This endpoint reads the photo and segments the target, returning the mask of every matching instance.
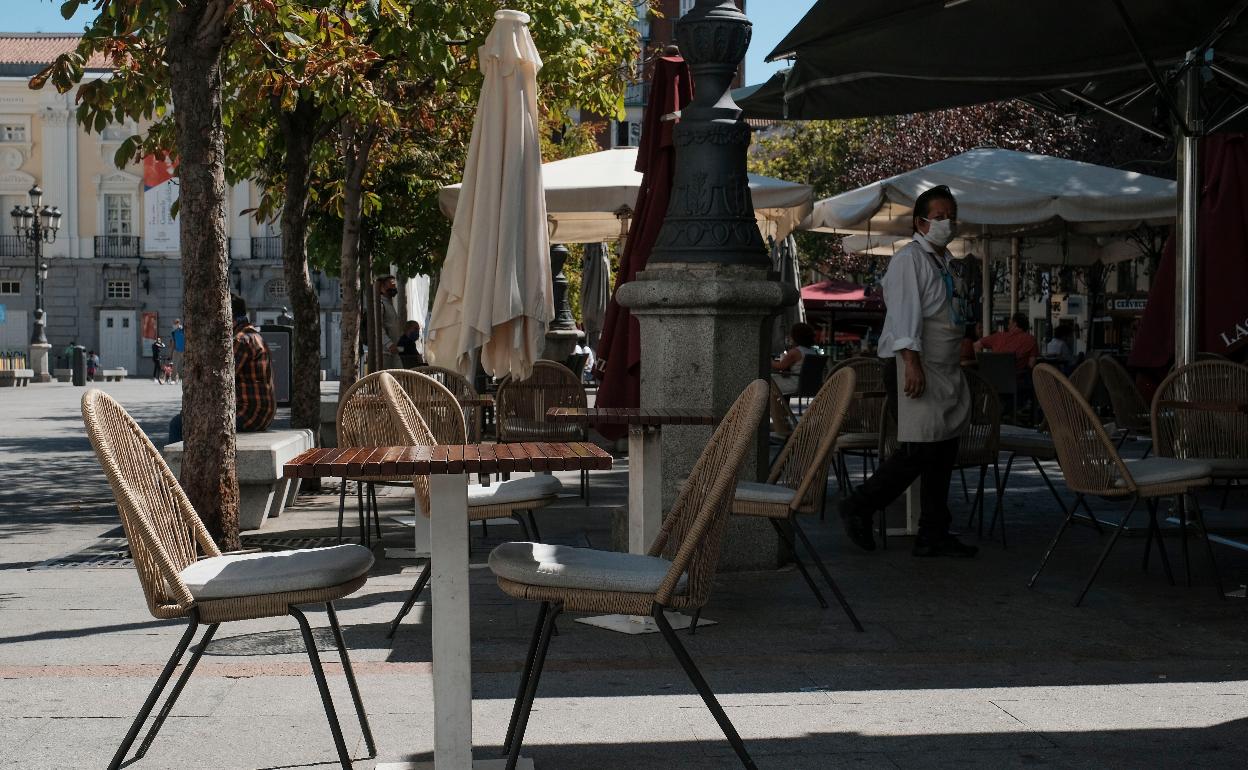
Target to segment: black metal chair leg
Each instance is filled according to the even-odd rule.
[[[365,482],[357,481],[357,516],[359,528],[361,533],[360,542],[361,546],[365,544],[364,536],[365,496]]]
[[[1219,510],[1225,510],[1228,501],[1232,486],[1238,481],[1233,479],[1226,484],[1219,505]]]
[[[345,507],[345,500],[347,485],[347,481],[344,477],[341,481],[339,495],[339,507],[337,527],[337,543],[341,545],[343,541],[343,534]]]
[[[864,628],[860,623],[845,597],[830,574],[818,553],[794,517],[790,517],[789,524],[792,529],[801,540],[808,552],[847,616],[857,631],[863,632]]]
[[[970,504],[971,500],[969,493],[965,474],[965,468],[958,468],[964,495],[964,501]]]
[[[1155,539],[1165,575],[1169,583],[1172,587],[1175,583],[1159,522],[1157,517],[1158,501],[1154,499],[1148,501],[1150,518],[1148,542],[1146,546],[1146,558],[1151,547],[1149,544]]]
[[[791,556],[797,569],[813,593],[821,608],[827,609],[829,605],[798,555],[792,531],[786,531],[785,527],[778,520],[769,518],[770,522]]]
[[[531,647],[532,656],[522,679],[522,690],[513,709],[512,717],[504,744],[507,751],[506,770],[514,770],[522,747],[524,735],[549,646],[555,620],[561,611],[562,606],[543,603],[544,612],[539,614],[538,635],[534,639],[535,647]]]
[[[517,522],[521,528],[522,534],[526,541],[533,541],[534,539],[527,523],[519,511],[513,511],[510,518]]]
[[[1061,526],[1046,550],[1039,565],[1027,583],[1028,588],[1033,587],[1035,583],[1061,538],[1069,526],[1072,520],[1079,501],[1082,499],[1082,495],[1077,495],[1075,502],[1065,514]]]
[[[174,706],[177,700],[220,624],[215,622],[209,626],[200,640],[199,644],[192,649],[192,654],[175,683],[168,697],[132,759],[136,760],[144,757]]]
[[[695,635],[699,623],[700,615],[703,608],[699,607],[693,611],[689,628],[689,636]]]
[[[1142,571],[1147,573],[1151,556],[1152,545],[1155,535],[1160,537],[1155,520],[1155,501],[1151,500],[1148,503],[1150,516],[1150,520],[1147,532],[1142,562]]]
[[[542,602],[539,606],[539,610],[526,656],[521,678],[504,742],[503,749],[505,753],[509,752],[511,742],[519,716],[520,707],[530,679],[540,640],[547,616],[551,608],[550,602]]]
[[[1176,497],[1180,522],[1180,533],[1185,575],[1186,587],[1191,588],[1191,574],[1188,542],[1189,530],[1185,499],[1185,495],[1180,495]]]
[[[417,581],[399,611],[389,626],[387,638],[393,638],[404,617],[411,611],[419,596],[429,581],[431,573],[431,561],[424,566],[418,577]]]
[[[375,491],[374,490],[373,505],[373,523],[375,527],[375,533],[379,543],[382,536],[379,505],[377,499]]]
[[[662,606],[656,603],[652,607],[651,613],[664,638],[712,714],[743,765],[751,770],[756,770],[756,766],[747,752],[743,742],[706,681],[703,677],[664,615]]]
[[[1139,501],[1139,497],[1133,497],[1131,505],[1127,512],[1114,531],[1109,542],[1098,559],[1086,583],[1076,599],[1075,606],[1080,606],[1087,593],[1090,589],[1103,565],[1124,530]]]
[[[331,602],[327,602],[326,606],[329,622],[337,644],[344,673],[356,710],[368,752],[368,758],[374,758],[377,754],[374,740],[350,660],[345,639],[334,608]]]
[[[332,698],[317,649],[315,639],[306,617],[297,607],[291,606],[288,611],[298,622],[328,720],[341,765],[345,768],[352,768],[352,763],[333,704]]]
[[[125,757],[172,675],[174,670],[189,646],[199,625],[198,614],[192,609],[188,626],[153,687],[109,765],[109,770],[115,770],[120,767]]]
[[[1226,598],[1223,587],[1208,530],[1204,519],[1203,513],[1194,494],[1192,500],[1193,511],[1196,522],[1200,529],[1204,540],[1211,570],[1214,578],[1215,588],[1220,599],[1225,600]]]
[[[989,529],[989,537],[992,537],[999,519],[1002,531],[1002,549],[1008,548],[1003,502],[1004,487],[1002,475],[998,463],[993,463],[995,499],[994,506],[994,512]]]
[[[529,509],[526,513],[532,535],[532,539],[537,542],[542,542],[542,540],[533,511]]]

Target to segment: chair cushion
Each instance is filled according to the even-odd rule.
[[[851,451],[874,450],[878,448],[879,440],[879,434],[875,432],[868,433],[844,433],[838,436],[836,444],[836,450],[841,451]]]
[[[202,559],[184,568],[180,575],[194,598],[199,601],[327,588],[346,583],[367,573],[374,561],[371,550],[359,545],[350,544],[330,547],[271,552],[227,555]]]
[[[1197,480],[1211,476],[1213,470],[1209,463],[1204,461],[1155,457],[1138,460],[1128,460],[1124,462],[1137,486],[1141,487]],[[1115,486],[1122,487],[1127,486],[1123,480],[1118,480]]]
[[[468,506],[499,505],[533,500],[556,496],[563,488],[561,482],[554,476],[536,475],[531,477],[520,478],[487,485],[472,484],[468,488]]]
[[[508,542],[497,547],[489,554],[488,565],[496,576],[518,583],[550,587],[632,593],[655,593],[673,564],[669,560],[656,557],[532,542]],[[677,590],[684,590],[686,579],[682,575]]]
[[[1055,447],[1052,437],[1048,434],[1032,429],[1009,425],[1000,425],[999,446],[1000,451],[1029,455],[1055,455]]]
[[[792,500],[796,492],[794,489],[781,485],[751,482],[738,482],[735,493],[735,499],[746,502],[769,503],[788,505]]]
[[[1248,478],[1248,459],[1234,458],[1188,458],[1198,462],[1208,464],[1212,469],[1212,473],[1214,477],[1230,479],[1239,478]]]
[[[505,417],[502,421],[503,432],[508,440],[523,439],[529,439],[555,441],[572,441],[579,440],[583,435],[583,427],[575,423],[549,422],[530,418],[512,417]]]

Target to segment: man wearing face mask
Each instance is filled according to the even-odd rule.
[[[960,367],[960,348],[970,310],[960,266],[953,264],[946,246],[953,239],[957,218],[957,204],[948,187],[940,186],[925,191],[916,200],[913,213],[914,238],[893,256],[881,284],[887,311],[878,346],[878,354],[883,360],[888,406],[897,426],[899,447],[839,508],[849,539],[865,550],[875,550],[871,517],[897,499],[918,478],[921,482],[921,515],[914,556],[974,557],[978,548],[961,543],[950,533],[949,486],[960,437],[970,414],[970,395]]]
[[[396,306],[398,292],[397,281],[393,274],[379,277],[376,282],[381,313],[382,349],[384,353],[383,364],[386,369],[404,368],[398,348],[398,342],[403,333],[403,319]]]

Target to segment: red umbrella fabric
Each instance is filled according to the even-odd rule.
[[[616,279],[615,290],[633,279],[645,267],[668,209],[674,168],[673,130],[676,121],[662,118],[684,108],[692,100],[693,88],[688,66],[680,56],[660,57],[656,63],[643,124],[636,170],[644,175]],[[607,311],[597,351],[599,386],[596,402],[598,407],[625,408],[640,406],[640,334],[638,322],[618,303],[613,292]],[[619,438],[625,433],[602,426],[599,430],[609,438]]]
[[[1248,288],[1248,134],[1216,134],[1201,140],[1200,156],[1202,160],[1197,228],[1199,278],[1196,293],[1196,315],[1200,351],[1229,355],[1248,345],[1248,307],[1243,300]],[[1175,244],[1172,236],[1166,243],[1128,363],[1133,367],[1166,369],[1173,360],[1175,325]]]
[[[822,282],[802,287],[801,292],[802,301],[808,311],[821,310],[858,310],[883,312],[885,308],[882,299],[879,295],[868,295],[865,287],[854,283],[834,280],[827,280]]]

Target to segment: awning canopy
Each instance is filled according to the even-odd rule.
[[[1047,265],[1089,266],[1098,262],[1112,264],[1141,257],[1141,245],[1124,238],[1112,236],[1086,236],[1073,234],[1067,236],[1019,238],[1019,257],[1033,263]],[[975,238],[959,237],[950,242],[948,248],[953,258],[986,257],[995,261],[1004,261],[1011,258],[1013,251],[1012,238],[1004,237]],[[894,235],[869,235],[858,234],[846,236],[842,241],[842,248],[849,253],[890,257],[912,240],[908,237],[900,238]]]
[[[1216,38],[1214,63],[1240,75],[1248,74],[1248,29],[1239,16],[1244,0],[1134,0],[1125,4],[1130,23],[1125,22],[1115,3],[1080,0],[1048,0],[1039,4],[1008,0],[819,0],[771,53],[768,60],[797,57],[784,88],[789,119],[831,119],[917,112],[1048,93],[1055,99],[1071,100],[1062,88],[1087,99],[1134,111],[1150,124],[1156,100],[1153,81],[1140,51],[1162,72],[1181,62],[1189,50],[1203,48]],[[935,46],[940,50],[939,63],[910,53]],[[747,117],[755,117],[746,99]]]
[[[1177,187],[1174,181],[1050,156],[995,149],[977,149],[816,202],[810,218],[801,224],[801,229],[819,232],[868,233],[902,237],[912,234],[912,206],[919,193],[937,185],[947,185],[957,200],[960,230],[964,236],[1032,234],[1061,231],[1092,233],[1124,232],[1144,223],[1163,224],[1174,221]]]
[[[553,225],[552,243],[583,243],[616,240],[621,234],[620,211],[629,212],[636,203],[643,175],[636,171],[637,148],[619,148],[546,163],[542,167],[548,219]],[[806,185],[750,174],[750,189],[760,227],[764,235],[782,240],[810,213],[813,201],[813,187]],[[438,204],[445,215],[453,218],[460,188],[458,184],[441,188]]]
[[[827,280],[801,288],[801,300],[808,311],[821,310],[846,310],[884,312],[884,305],[881,297],[877,295],[869,295],[863,286],[849,282],[834,280]]]

